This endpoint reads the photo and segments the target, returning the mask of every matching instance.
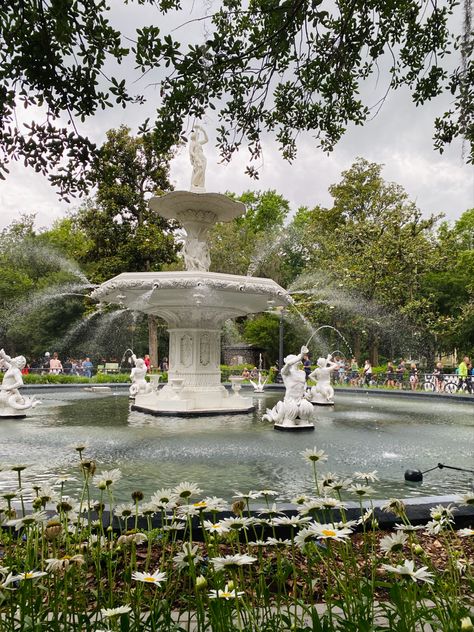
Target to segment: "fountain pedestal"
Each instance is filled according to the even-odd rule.
[[[269,303],[287,306],[292,300],[285,291],[271,279],[240,276],[195,270],[182,272],[163,272],[123,273],[101,285],[93,294],[94,298],[107,303],[120,303],[132,309],[159,316],[167,322],[170,335],[169,346],[169,383],[159,390],[153,389],[148,393],[137,393],[133,409],[159,414],[193,414],[234,413],[250,411],[254,407],[252,401],[235,392],[231,395],[221,383],[220,361],[221,347],[221,329],[227,319],[267,310]],[[176,388],[176,380],[182,380],[180,388]]]

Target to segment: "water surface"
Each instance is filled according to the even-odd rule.
[[[72,493],[79,485],[78,455],[72,446],[84,441],[90,445],[84,454],[97,461],[97,470],[119,467],[124,475],[114,491],[117,500],[128,501],[133,490],[143,490],[147,498],[157,488],[173,486],[184,480],[195,482],[203,489],[203,495],[216,495],[230,499],[234,492],[268,488],[279,491],[279,501],[288,502],[298,493],[314,494],[311,469],[299,455],[302,450],[316,446],[326,451],[330,459],[320,467],[320,471],[350,476],[356,471],[377,471],[380,481],[374,484],[375,498],[441,495],[472,491],[472,474],[443,469],[426,474],[422,484],[409,484],[404,481],[405,469],[428,469],[441,463],[474,470],[474,417],[471,403],[455,403],[448,400],[392,397],[337,392],[335,407],[315,407],[315,431],[311,433],[283,433],[274,431],[272,425],[262,420],[262,414],[282,397],[282,393],[258,395],[248,392],[242,394],[255,400],[256,412],[249,414],[192,418],[157,417],[129,410],[129,401],[123,390],[112,391],[108,394],[73,391],[46,390],[37,396],[43,402],[21,420],[0,419],[0,491],[16,489],[16,474],[4,469],[7,464],[22,463],[29,466],[23,473],[26,483],[56,480],[59,475],[70,474],[77,477],[78,481],[67,484]]]

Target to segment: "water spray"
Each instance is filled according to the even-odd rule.
[[[437,469],[450,469],[458,471],[466,472],[474,474],[474,470],[452,466],[447,465],[439,463],[434,467],[424,471],[416,470],[406,470],[404,476],[405,480],[411,482],[423,482],[423,475],[429,472],[433,471]]]

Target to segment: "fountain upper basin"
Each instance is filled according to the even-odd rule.
[[[203,323],[217,327],[229,318],[266,311],[271,306],[286,306],[292,303],[292,298],[284,289],[271,279],[243,276],[201,271],[185,271],[181,272],[155,272],[123,273],[107,281],[92,293],[92,298],[106,303],[119,304],[127,308],[162,317],[171,326],[176,326]]]

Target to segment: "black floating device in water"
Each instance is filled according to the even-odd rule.
[[[423,473],[419,470],[412,470],[410,469],[405,471],[405,473],[404,477],[406,481],[415,482],[421,482],[423,479]]]
[[[435,467],[428,469],[423,472],[419,470],[406,470],[404,477],[406,481],[413,482],[419,482],[423,481],[423,474],[430,472],[436,469],[441,469],[445,468],[453,470],[465,472],[474,473],[473,470],[452,466],[446,465],[439,462]]]

